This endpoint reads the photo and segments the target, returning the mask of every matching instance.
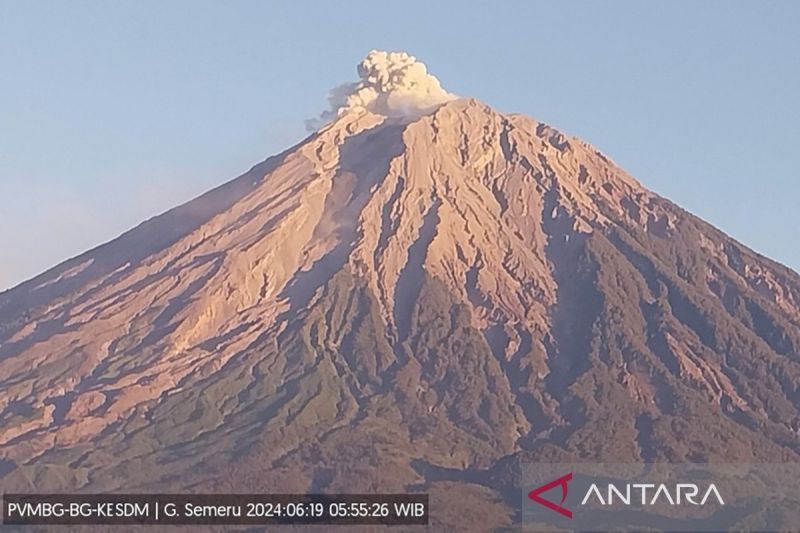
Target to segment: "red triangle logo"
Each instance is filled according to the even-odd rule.
[[[573,474],[571,473],[554,480],[535,489],[528,493],[528,497],[533,501],[568,518],[572,519],[573,515],[571,510],[562,506],[566,499],[568,494],[568,483],[573,479]],[[540,495],[558,486],[561,486],[561,499],[559,505],[549,500],[545,499]]]

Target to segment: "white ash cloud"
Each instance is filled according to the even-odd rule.
[[[391,52],[371,50],[356,68],[360,78],[358,82],[344,84],[332,89],[329,96],[330,110],[323,112],[320,117],[306,122],[307,128],[312,131],[340,115],[351,110],[363,109],[389,117],[412,117],[424,114],[457,97],[443,89],[438,79],[427,71],[426,65],[405,52]]]

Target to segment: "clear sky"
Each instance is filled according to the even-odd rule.
[[[540,2],[230,1],[29,2],[0,0],[0,289],[14,285],[240,173],[305,136],[304,120],[324,109],[329,88],[355,78],[355,66],[369,49],[405,50],[422,59],[450,92],[482,99],[501,111],[526,113],[595,144],[648,187],[672,199],[762,253],[800,269],[800,164],[800,1]]]

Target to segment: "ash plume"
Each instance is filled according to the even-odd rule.
[[[427,71],[425,64],[406,52],[391,52],[371,50],[356,68],[360,79],[356,82],[343,84],[331,90],[329,97],[330,109],[324,112],[317,118],[306,121],[306,127],[312,132],[345,112],[362,109],[389,117],[414,117],[424,114],[457,97],[443,89],[438,79]]]

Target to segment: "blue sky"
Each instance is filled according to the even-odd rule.
[[[35,2],[0,0],[0,288],[10,287],[248,169],[253,164],[303,138],[305,120],[324,109],[329,88],[355,78],[355,66],[369,49],[405,50],[422,59],[450,92],[479,98],[502,111],[526,113],[595,144],[648,187],[684,206],[753,248],[796,269],[800,268],[799,168],[797,158],[800,135],[800,2],[551,2],[315,2],[213,1]]]

